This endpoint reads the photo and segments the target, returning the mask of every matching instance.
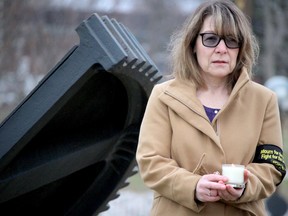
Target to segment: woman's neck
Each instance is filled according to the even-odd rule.
[[[213,108],[217,108],[221,109],[227,101],[228,100],[230,91],[226,84],[218,85],[209,85],[209,84],[205,87],[201,87],[198,89],[197,90],[197,97],[201,102],[204,106]]]

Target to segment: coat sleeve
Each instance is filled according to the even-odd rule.
[[[145,112],[140,130],[139,141],[137,149],[136,157],[139,168],[140,174],[145,184],[159,194],[181,205],[191,209],[196,212],[199,212],[204,206],[204,204],[199,204],[195,202],[194,195],[196,185],[201,176],[193,174],[185,169],[179,167],[176,161],[171,158],[171,144],[172,130],[169,118],[169,108],[158,98],[163,93],[162,86],[156,85],[151,93]]]
[[[273,92],[269,101],[266,108],[264,119],[260,135],[258,144],[253,162],[248,165],[247,168],[251,173],[248,180],[244,194],[238,202],[242,202],[243,203],[257,200],[266,198],[270,196],[276,189],[277,185],[279,185],[284,177],[286,172],[285,164],[283,160],[283,148],[281,127],[279,109],[276,95]]]

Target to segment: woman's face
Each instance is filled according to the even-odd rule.
[[[215,47],[207,47],[202,44],[202,36],[199,35],[196,41],[195,50],[197,57],[198,62],[201,68],[202,75],[204,79],[209,78],[225,79],[233,70],[235,68],[238,54],[239,52],[239,48],[232,49],[227,47],[223,39],[220,40],[219,44]],[[205,19],[202,27],[199,33],[215,33],[214,23],[210,15]]]

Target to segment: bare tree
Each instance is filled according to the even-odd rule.
[[[79,15],[76,11],[68,10],[63,10],[49,7],[48,1],[41,1],[29,0],[25,1],[19,0],[2,0],[0,6],[0,14],[2,18],[0,22],[0,30],[1,34],[0,41],[0,80],[1,84],[0,93],[0,107],[3,115],[3,107],[9,106],[8,112],[20,102],[30,91],[37,83],[41,77],[49,72],[49,71],[67,52],[75,43],[78,43],[78,37],[74,30],[81,19]]]
[[[151,57],[157,64],[159,68],[164,74],[169,72],[169,64],[167,54],[167,47],[171,36],[176,29],[182,25],[187,15],[180,12],[177,1],[155,0],[147,0],[141,2],[143,3],[138,5],[138,11],[145,11],[145,16],[143,16],[141,22],[137,24],[139,26],[134,28],[139,39],[143,44],[147,51]]]

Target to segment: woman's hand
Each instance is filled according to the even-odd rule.
[[[226,187],[224,183],[228,181],[228,178],[218,174],[206,174],[208,175],[203,175],[197,184],[196,189],[195,195],[197,200],[201,202],[214,202],[220,200],[221,198],[218,193],[226,190]]]
[[[226,190],[220,190],[219,189],[218,194],[220,198],[221,199],[222,199],[226,201],[234,201],[240,198],[242,195],[245,188],[234,188],[230,185],[226,185]],[[250,173],[246,168],[244,171],[244,179],[245,185],[247,182],[249,177],[249,173]],[[223,182],[218,182],[221,183],[225,183]]]

